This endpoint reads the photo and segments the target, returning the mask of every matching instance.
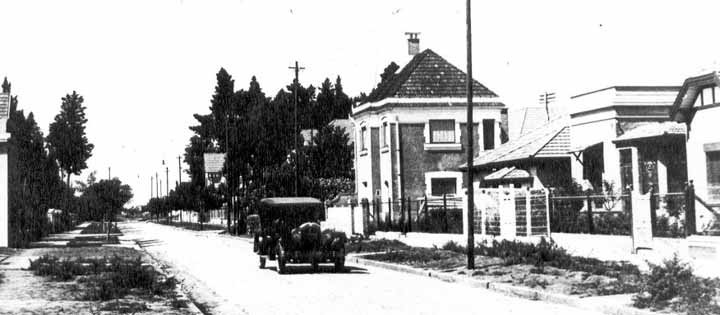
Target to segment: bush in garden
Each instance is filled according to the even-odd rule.
[[[515,241],[509,241],[505,240],[498,242],[495,239],[489,247],[485,242],[479,243],[476,249],[476,254],[493,257],[498,257],[504,259],[506,265],[523,264],[529,264],[541,268],[548,266],[575,271],[582,271],[597,275],[604,275],[613,277],[617,277],[622,274],[628,274],[639,275],[640,273],[637,267],[631,264],[624,262],[606,262],[598,259],[575,256],[569,254],[552,240],[548,241],[543,237],[538,244],[526,243]]]
[[[651,265],[651,273],[644,278],[641,292],[633,297],[634,305],[641,308],[663,309],[669,307],[676,311],[685,312],[690,315],[711,314],[720,314],[720,307],[717,303],[716,299],[720,285],[720,280],[701,278],[694,276],[691,268],[685,263],[681,262],[676,254],[672,259],[666,260],[660,265]]]
[[[143,264],[140,257],[133,259],[126,259],[116,255],[112,258],[88,259],[77,258],[73,259],[60,259],[56,257],[46,255],[30,262],[30,268],[36,275],[48,276],[57,281],[67,281],[81,275],[88,276],[79,280],[86,284],[87,290],[84,295],[85,300],[109,300],[123,297],[134,289],[139,289],[142,293],[152,295],[162,295],[172,293],[178,282],[173,278],[166,278],[151,267]]]

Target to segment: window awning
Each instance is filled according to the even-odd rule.
[[[686,135],[686,126],[687,125],[675,122],[658,122],[650,124],[643,125],[631,130],[616,138],[613,142],[617,142],[637,140],[653,138],[669,135]]]

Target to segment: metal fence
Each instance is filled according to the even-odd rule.
[[[384,201],[377,199],[371,201],[363,200],[361,204],[365,218],[365,224],[368,233],[372,234],[376,231],[443,233],[463,234],[463,223],[462,198],[456,197],[443,196],[442,198],[429,198],[397,200],[390,200]]]
[[[686,199],[686,193],[677,193],[653,194],[650,199],[651,219],[653,223],[652,230],[654,237],[666,237],[677,238],[686,236],[685,215],[687,206]]]
[[[629,192],[621,195],[614,194],[560,195],[551,194],[549,198],[550,204],[550,210],[551,232],[578,233],[616,235],[632,235],[632,219],[633,203],[632,196]],[[650,211],[653,237],[685,237],[686,231],[684,216],[686,207],[686,192],[674,193],[655,194],[651,192],[650,205],[641,205],[638,211]]]
[[[557,195],[551,193],[549,200],[549,206],[551,226],[551,232],[600,234],[615,235],[631,235],[631,224],[632,202],[630,194],[616,195],[611,194],[593,195],[588,194],[583,196]]]

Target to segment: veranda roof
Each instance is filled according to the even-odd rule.
[[[566,117],[562,117],[554,120],[538,128],[504,144],[493,150],[482,152],[473,160],[473,167],[480,167],[493,165],[506,162],[535,158],[566,157],[570,148],[570,131],[568,121]],[[466,169],[468,165],[464,164],[459,168]]]
[[[686,135],[686,125],[680,123],[667,121],[669,122],[657,122],[644,125],[638,127],[628,131],[622,135],[616,138],[613,142],[617,142],[646,139],[650,138],[661,137],[667,135]]]
[[[488,175],[483,178],[486,181],[513,180],[533,178],[528,171],[514,167],[505,167]]]

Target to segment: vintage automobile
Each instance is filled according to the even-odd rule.
[[[334,263],[334,271],[339,272],[344,271],[345,255],[345,243],[347,239],[345,233],[332,230],[321,231],[320,221],[325,220],[325,211],[322,203],[317,199],[306,197],[284,197],[282,198],[265,198],[260,201],[257,214],[248,215],[248,226],[254,235],[254,250],[259,256],[260,268],[265,268],[267,259],[277,260],[277,271],[281,274],[287,273],[287,263],[311,263],[314,272],[318,270],[320,263]]]

